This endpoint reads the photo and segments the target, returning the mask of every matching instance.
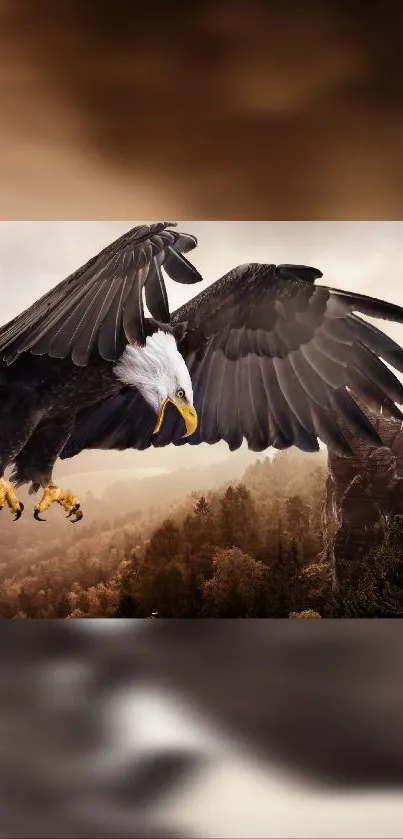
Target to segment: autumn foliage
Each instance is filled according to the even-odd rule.
[[[321,517],[325,490],[326,464],[324,455],[312,456],[293,450],[257,462],[246,470],[243,479],[203,493],[193,492],[182,500],[132,513],[101,526],[97,523],[85,527],[69,541],[62,537],[47,543],[42,540],[36,547],[26,545],[19,551],[9,545],[0,568],[0,616],[7,618],[31,618],[159,617],[288,617],[292,614],[316,612],[323,618],[332,613],[330,568],[321,559],[323,546]]]

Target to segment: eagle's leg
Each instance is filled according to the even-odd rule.
[[[46,521],[40,517],[40,513],[45,512],[55,502],[62,506],[69,515],[66,517],[71,517],[72,522],[77,522],[83,518],[83,513],[80,507],[80,501],[74,494],[67,490],[62,489],[50,481],[49,483],[43,486],[43,494],[41,499],[35,507],[34,514],[35,519],[39,521]]]
[[[4,478],[5,472],[12,464],[33,433],[38,421],[37,412],[31,408],[30,401],[21,397],[17,390],[16,394],[2,393],[0,420],[0,510],[7,504],[16,521],[20,518],[24,509],[24,505],[19,499],[12,484],[12,475],[11,483]],[[14,416],[18,419],[14,422],[10,422],[10,417]]]
[[[6,503],[10,510],[14,515],[14,520],[18,520],[21,516],[24,509],[24,505],[18,498],[11,484],[3,478],[0,478],[0,510],[3,508],[5,503]]]
[[[30,493],[37,492],[42,486],[43,492],[42,497],[34,509],[35,520],[42,521],[40,514],[46,511],[54,503],[58,503],[67,513],[73,522],[81,520],[83,516],[80,506],[80,501],[74,494],[57,486],[52,479],[54,464],[68,439],[74,425],[75,417],[67,414],[66,416],[44,418],[38,425],[28,442],[15,459],[12,479],[18,484],[30,482],[31,486]]]

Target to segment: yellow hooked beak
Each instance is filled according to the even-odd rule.
[[[159,412],[156,425],[154,429],[154,433],[158,433],[160,431],[165,415],[167,405],[170,401],[175,406],[181,415],[184,421],[186,429],[186,432],[183,437],[191,436],[196,430],[198,425],[198,420],[197,413],[194,407],[190,405],[178,402],[168,397],[163,403]]]

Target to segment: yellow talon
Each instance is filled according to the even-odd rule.
[[[6,502],[11,512],[14,513],[14,520],[18,520],[21,516],[24,509],[24,506],[15,493],[13,488],[10,483],[3,478],[0,478],[0,511]]]
[[[68,518],[76,516],[70,520],[75,523],[83,518],[83,514],[80,509],[80,503],[78,498],[69,491],[64,490],[58,487],[55,484],[51,483],[44,488],[42,499],[35,507],[34,518],[39,521],[46,521],[46,519],[42,519],[39,514],[47,510],[55,502],[62,506],[68,514]]]

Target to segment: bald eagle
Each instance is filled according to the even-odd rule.
[[[341,456],[352,456],[352,449],[342,429],[347,427],[356,437],[375,447],[384,444],[358,403],[403,421],[403,415],[395,403],[403,404],[403,387],[389,366],[403,373],[403,348],[357,314],[403,323],[403,308],[377,299],[316,284],[322,271],[305,265],[246,264],[235,268],[170,315],[163,271],[176,282],[193,284],[203,278],[184,255],[198,244],[194,236],[175,231],[173,222],[139,226],[125,234],[0,330],[0,508],[6,503],[18,520],[24,508],[14,489],[29,482],[31,492],[44,491],[33,512],[36,519],[56,501],[74,522],[83,518],[79,498],[52,482],[52,471],[57,458],[71,458],[85,449],[127,449],[226,441],[231,451],[240,447],[244,439],[252,451],[296,446],[311,453],[319,450],[319,439]],[[6,468],[13,467],[9,482],[4,477]],[[150,314],[146,318],[144,301]]]

